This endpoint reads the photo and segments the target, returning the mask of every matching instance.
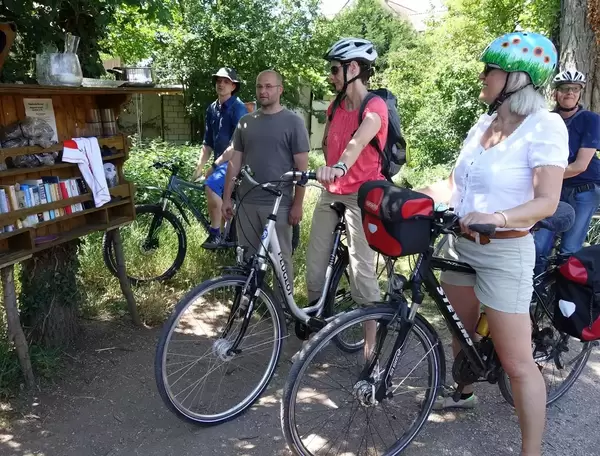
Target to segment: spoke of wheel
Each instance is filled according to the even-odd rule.
[[[397,392],[396,391],[412,373],[422,362],[423,360],[427,358],[433,349],[434,349],[435,345],[433,345],[421,358],[415,366],[411,370],[402,380],[398,385],[392,392],[393,393]]]

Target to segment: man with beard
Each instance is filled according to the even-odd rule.
[[[229,219],[233,216],[231,197],[233,186],[233,180],[239,173],[242,165],[249,165],[254,173],[254,179],[260,183],[279,180],[282,174],[293,169],[306,171],[308,166],[309,136],[302,118],[281,105],[281,97],[284,89],[281,75],[274,70],[266,70],[259,74],[256,81],[256,95],[261,108],[242,117],[234,133],[233,140],[233,152],[226,175],[222,209],[223,216]],[[275,196],[254,187],[243,179],[238,192],[241,203],[236,219],[237,223],[238,245],[247,246],[249,255],[255,253],[261,241],[261,236],[268,217],[271,212]],[[298,224],[302,217],[302,207],[305,189],[292,183],[286,183],[281,186],[283,197],[277,216],[276,229],[290,283],[293,283],[292,252],[292,226]]]

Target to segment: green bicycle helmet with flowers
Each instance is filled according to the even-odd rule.
[[[557,51],[552,41],[543,35],[531,32],[514,32],[500,36],[489,44],[482,54],[480,60],[487,65],[501,69],[507,73],[516,72],[524,72],[528,74],[534,87],[538,89],[547,84],[556,70],[558,57]],[[516,92],[506,93],[506,84],[496,101],[489,108],[494,111],[509,97]]]

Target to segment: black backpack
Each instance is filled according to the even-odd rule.
[[[559,267],[556,273],[556,292],[554,304],[553,321],[557,329],[583,341],[588,341],[600,339],[600,245],[593,245],[582,249],[573,255],[563,264]]]
[[[391,182],[393,176],[397,174],[406,162],[406,143],[401,132],[401,122],[397,107],[397,101],[395,96],[387,89],[383,88],[370,90],[362,102],[359,111],[359,127],[362,122],[364,111],[368,102],[375,97],[378,96],[384,100],[388,109],[388,134],[384,149],[382,151],[375,136],[370,143],[379,153],[382,159],[382,173],[387,180]],[[338,97],[334,102],[333,107],[329,116],[329,120],[331,121],[337,107],[342,100]]]
[[[364,111],[368,102],[373,98],[378,96],[384,100],[388,109],[388,133],[386,143],[382,152],[375,136],[370,143],[380,154],[382,159],[382,173],[387,180],[391,181],[393,176],[397,174],[406,162],[406,143],[401,132],[401,123],[400,116],[397,109],[397,99],[388,89],[382,88],[372,90],[371,89],[361,104],[359,111],[359,127],[362,122]]]

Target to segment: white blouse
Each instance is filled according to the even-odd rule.
[[[500,143],[486,150],[481,145],[482,136],[495,117],[484,114],[470,130],[457,160],[453,174],[454,184],[451,205],[459,216],[463,216],[474,211],[487,213],[514,208],[533,199],[533,169],[542,166],[558,166],[564,169],[568,164],[568,133],[564,122],[558,114],[541,110],[526,117],[513,133]]]

